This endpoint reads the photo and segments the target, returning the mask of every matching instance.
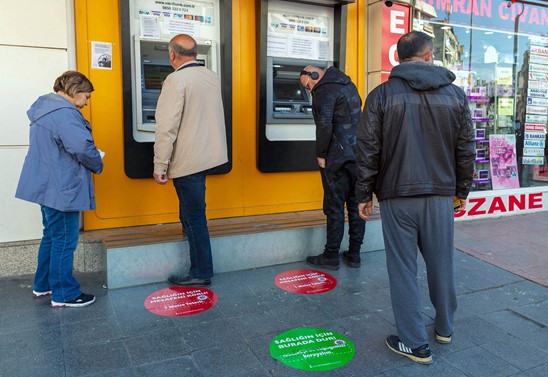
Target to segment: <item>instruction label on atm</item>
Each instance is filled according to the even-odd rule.
[[[268,12],[268,21],[267,55],[277,57],[288,57],[305,59],[324,60],[329,60],[330,47],[329,42],[330,34],[328,18],[323,16],[305,15],[277,12]]]
[[[201,37],[201,26],[210,26],[214,25],[214,11],[213,4],[209,3],[192,1],[164,1],[136,0],[135,2],[140,18],[140,37],[148,39],[159,39],[163,36],[167,38],[177,34],[183,33],[191,35],[195,37]]]

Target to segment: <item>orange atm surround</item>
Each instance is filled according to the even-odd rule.
[[[178,200],[171,184],[163,186],[157,185],[153,179],[131,179],[125,174],[124,157],[124,116],[123,109],[124,87],[122,78],[125,67],[122,58],[120,4],[127,1],[97,0],[74,0],[76,39],[77,69],[87,75],[96,87],[89,105],[83,111],[85,117],[91,122],[96,143],[105,153],[105,168],[102,174],[94,177],[97,210],[84,212],[84,230],[90,230],[178,222]],[[316,171],[267,174],[260,172],[257,167],[257,121],[259,114],[257,95],[259,68],[257,49],[259,45],[258,36],[258,19],[260,12],[260,0],[234,0],[226,2],[231,11],[232,29],[227,38],[231,38],[232,52],[232,83],[227,85],[227,90],[232,93],[232,106],[228,107],[229,119],[232,123],[232,169],[229,173],[209,176],[207,184],[207,218],[222,218],[320,209],[323,194],[319,175]],[[367,74],[360,67],[364,67],[365,36],[363,30],[367,0],[358,0],[347,7],[346,71],[355,81],[359,88],[364,88]],[[91,69],[91,41],[111,43],[113,48],[112,70]]]

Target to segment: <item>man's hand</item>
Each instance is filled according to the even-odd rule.
[[[368,203],[359,203],[358,207],[359,215],[363,220],[368,221],[373,213],[373,202],[371,201],[366,202]]]
[[[454,212],[458,212],[463,211],[466,209],[467,200],[465,199],[461,199],[455,196],[453,196],[453,200]]]
[[[318,164],[320,168],[325,168],[326,166],[326,158],[317,157]]]
[[[156,182],[161,185],[165,185],[168,181],[167,173],[159,174],[154,173],[153,176]]]

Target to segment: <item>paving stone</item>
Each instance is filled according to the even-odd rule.
[[[175,376],[194,377],[202,377],[204,376],[197,367],[193,360],[190,356],[183,356],[178,358],[144,365],[133,368],[134,376],[137,377],[148,377],[152,376],[157,377],[171,377]]]
[[[165,360],[179,357],[190,353],[190,350],[178,328],[166,330],[162,330],[141,335],[137,334],[133,336],[123,339],[123,343],[127,350],[131,361],[131,365],[136,366]]]
[[[96,294],[97,302],[86,308],[51,309],[48,299],[37,300],[31,297],[33,276],[28,275],[0,279],[0,377],[32,376],[161,377],[165,376],[282,377],[312,376],[310,372],[292,368],[272,358],[269,352],[270,341],[280,333],[299,327],[321,328],[337,332],[348,338],[355,346],[355,357],[341,368],[323,372],[321,376],[334,377],[470,376],[477,377],[545,377],[548,366],[548,288],[530,281],[476,258],[471,252],[493,255],[493,242],[485,237],[488,231],[496,232],[499,243],[504,243],[503,237],[516,237],[515,229],[527,230],[527,226],[515,227],[516,221],[533,221],[548,226],[547,213],[507,220],[476,221],[456,226],[460,245],[467,245],[466,253],[456,250],[455,255],[458,303],[452,344],[442,345],[435,342],[433,320],[435,312],[429,300],[424,262],[418,258],[419,282],[422,292],[423,315],[431,341],[434,363],[429,366],[419,365],[388,350],[384,342],[388,335],[395,333],[384,251],[362,253],[362,266],[358,269],[347,268],[342,262],[339,271],[328,272],[337,279],[337,287],[329,292],[317,295],[303,295],[286,292],[276,287],[274,279],[277,274],[291,269],[314,269],[302,262],[217,274],[209,288],[218,295],[217,306],[197,315],[174,317],[159,316],[146,310],[143,303],[150,294],[170,286],[167,282],[134,287],[110,290],[104,288],[102,274],[76,274],[85,291]],[[543,250],[548,242],[548,232],[543,232],[532,243],[524,236],[520,247],[536,247]]]
[[[68,348],[64,350],[66,373],[67,376],[81,376],[86,374],[90,374],[102,372],[113,371],[119,369],[123,369],[130,366],[130,361],[127,350],[121,341],[107,341],[101,343],[97,343]]]
[[[509,376],[518,372],[520,370],[504,360],[478,346],[446,355],[444,356],[448,363],[462,371],[466,376],[497,377]]]

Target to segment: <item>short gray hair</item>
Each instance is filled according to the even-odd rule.
[[[198,55],[197,44],[195,43],[192,49],[187,49],[179,45],[173,41],[172,40],[169,44],[169,48],[178,56],[182,56],[195,57]]]

